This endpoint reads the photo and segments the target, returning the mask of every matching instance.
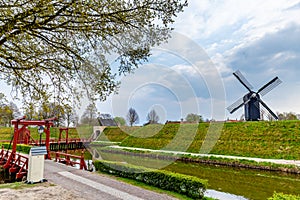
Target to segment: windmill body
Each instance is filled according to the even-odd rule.
[[[267,111],[270,114],[268,115],[274,118],[274,119],[278,119],[277,115],[262,101],[261,96],[263,96],[269,92],[277,86],[282,82],[278,77],[276,77],[262,87],[256,92],[252,91],[252,86],[244,77],[239,70],[233,73],[233,74],[248,91],[249,92],[240,99],[227,108],[228,110],[231,114],[243,106],[244,106],[245,114],[245,120],[248,121],[256,121],[260,120],[262,109]]]
[[[244,102],[247,102],[248,100],[248,103],[244,105],[245,115],[245,120],[248,121],[258,121],[260,118],[260,111],[259,102],[258,98],[260,98],[258,94],[255,98],[251,98],[251,95],[252,97],[253,93],[247,93],[243,98]]]

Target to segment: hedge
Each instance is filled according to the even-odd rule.
[[[207,180],[203,180],[196,177],[159,170],[150,170],[152,169],[121,163],[105,161],[95,161],[94,165],[97,171],[99,171],[111,174],[122,177],[136,180],[147,184],[153,186],[163,189],[179,193],[185,195],[194,199],[203,199],[207,186],[208,185]]]
[[[24,153],[26,154],[29,154],[31,148],[32,147],[28,145],[18,144],[16,149],[18,153],[19,152]],[[8,149],[9,145],[9,143],[4,143],[0,144],[1,149],[3,145],[4,149]],[[12,149],[12,145],[11,143],[10,150]]]
[[[300,200],[300,196],[285,194],[281,193],[277,193],[275,192],[273,196],[267,199],[270,200]]]

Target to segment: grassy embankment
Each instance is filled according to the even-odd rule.
[[[84,127],[70,128],[69,127],[68,136],[70,138],[83,138],[88,139],[91,135],[93,131],[93,127],[91,126],[82,126]],[[0,140],[11,140],[12,137],[14,132],[14,128],[12,127],[0,127]],[[37,127],[28,127],[31,136],[34,140],[38,140],[39,138],[39,134],[37,130]],[[51,127],[50,130],[50,138],[59,138],[59,128],[57,127]],[[64,130],[62,133],[62,138],[64,138],[66,137],[66,133]],[[46,137],[45,133],[42,134],[42,139],[45,139]]]
[[[300,160],[300,121],[283,121],[269,122],[247,122],[225,123],[221,131],[221,135],[210,152],[211,154],[230,155],[265,158],[286,159],[291,159]],[[208,123],[200,123],[199,125],[187,124],[150,125],[145,127],[126,130],[112,127],[104,130],[104,135],[97,140],[105,139],[114,142],[121,142],[120,146],[136,147],[154,149],[179,150],[186,149],[186,152],[195,153],[199,153],[200,149],[205,138],[210,124]]]

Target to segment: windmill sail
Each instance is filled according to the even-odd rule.
[[[246,79],[238,69],[237,71],[232,74],[243,84],[241,85],[243,85],[247,88],[250,93],[251,91],[253,88],[253,87]]]
[[[263,96],[272,90],[280,84],[283,82],[277,77],[276,77],[273,79],[268,83],[258,90],[257,93],[258,93],[262,96]]]
[[[243,98],[238,99],[235,103],[234,103],[228,107],[227,108],[227,109],[231,114],[235,112],[237,110],[244,105],[244,101]]]
[[[259,101],[260,103],[270,114],[271,115],[276,119],[278,120],[278,118],[276,114],[264,103],[260,98]]]
[[[248,121],[256,121],[261,119],[261,111],[264,110],[271,116],[275,119],[278,119],[277,115],[260,99],[260,95],[263,96],[269,92],[277,86],[282,82],[277,76],[262,87],[256,92],[252,91],[253,86],[249,83],[241,73],[238,69],[237,71],[233,73],[233,74],[245,88],[249,91],[244,97],[239,99],[227,108],[227,109],[231,114],[243,106],[244,106],[245,110],[245,119]]]

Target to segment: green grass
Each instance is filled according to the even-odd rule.
[[[233,155],[251,157],[271,158],[282,159],[293,159],[300,160],[300,121],[278,121],[270,122],[266,121],[260,122],[247,122],[225,123],[221,132],[221,135],[216,144],[210,153],[212,154]],[[115,129],[113,133],[114,137],[118,137],[118,132],[123,135],[118,141],[122,139],[121,146],[137,147],[155,149],[182,150],[193,153],[199,153],[201,147],[206,136],[210,123],[200,123],[199,125],[187,124],[169,124],[159,127],[151,125],[138,129],[123,139],[124,134],[121,129]],[[110,132],[108,127],[107,134],[109,139]]]
[[[10,140],[12,135],[13,135],[14,130],[13,129],[12,127],[1,127],[0,130],[0,140]]]
[[[295,121],[278,121],[270,122],[266,121],[256,122],[246,122],[224,123],[223,129],[221,130],[221,134],[213,148],[210,152],[212,154],[231,155],[253,157],[283,159],[291,159],[300,160],[300,120]],[[208,130],[210,127],[210,123],[201,123],[199,124],[177,124],[155,125],[151,125],[140,127],[107,127],[103,132],[98,141],[104,141],[121,142],[121,146],[135,147],[155,149],[160,149],[184,151],[195,153],[199,153],[202,146]],[[89,138],[93,131],[92,126],[83,126],[76,129],[70,129],[70,138]],[[0,128],[0,140],[9,140],[13,131],[9,128]],[[58,137],[59,131],[57,128],[51,128],[51,137]],[[37,139],[39,138],[36,128],[30,128],[32,136]],[[46,136],[43,133],[43,138]]]
[[[8,188],[9,189],[21,189],[34,187],[34,185],[32,184],[28,184],[21,182],[16,182],[12,183],[0,184],[0,189]]]
[[[86,139],[90,137],[93,131],[93,127],[89,126],[84,126],[86,127],[69,128],[68,134],[68,138],[86,138]],[[14,128],[12,127],[0,127],[0,140],[11,140],[14,132]],[[37,127],[28,127],[32,139],[33,138],[35,140],[39,140],[40,136],[37,130]],[[59,134],[60,132],[58,127],[51,127],[50,130],[50,138],[59,138]],[[66,133],[64,130],[62,133],[62,138],[66,138]],[[44,132],[42,135],[42,139],[44,139],[46,138],[46,134]]]
[[[125,138],[129,136],[126,132],[130,130],[125,130],[121,129],[118,127],[109,127],[105,129],[104,130],[103,132],[97,140],[100,141],[105,141],[116,142],[120,142],[124,140]]]

